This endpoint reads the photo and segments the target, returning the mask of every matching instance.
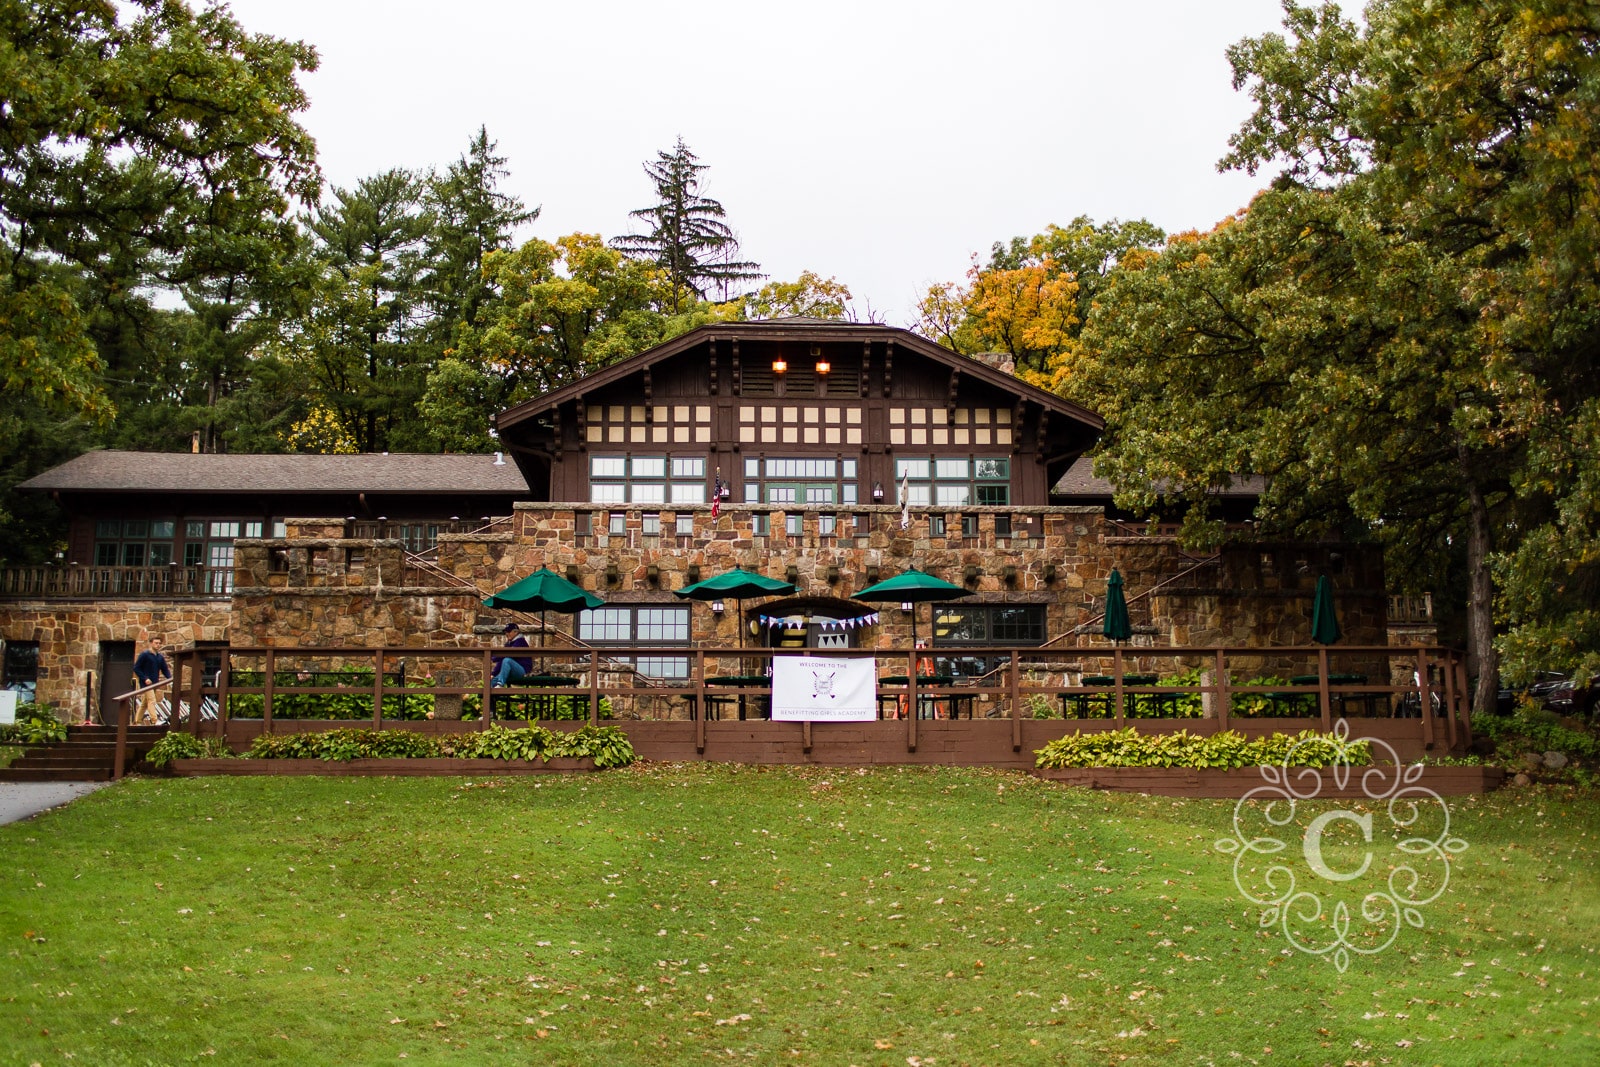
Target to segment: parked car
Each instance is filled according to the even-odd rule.
[[[1600,703],[1600,675],[1593,678],[1581,687],[1572,679],[1556,672],[1539,672],[1531,683],[1515,687],[1504,687],[1498,692],[1497,711],[1510,714],[1523,699],[1529,699],[1539,706],[1561,715],[1578,716],[1591,714]]]
[[[1543,697],[1544,706],[1555,713],[1566,716],[1587,716],[1593,713],[1600,702],[1600,675],[1589,679],[1586,685],[1579,686],[1573,679],[1564,679],[1550,689]]]

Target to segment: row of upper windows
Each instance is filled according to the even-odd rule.
[[[178,537],[179,521],[172,519],[100,519],[95,524],[94,566],[168,566],[177,560],[176,553],[181,540],[182,562],[185,567],[231,567],[233,558],[232,541],[239,538],[260,538],[267,526],[260,520],[187,520],[182,523],[182,538]],[[285,524],[280,520],[272,522],[273,536],[286,536]]]
[[[590,460],[590,503],[695,504],[706,502],[708,491],[704,458],[652,456],[593,456]],[[776,457],[744,460],[744,502],[812,506],[855,505],[865,498],[858,480],[858,461],[851,459]],[[1010,503],[1010,459],[1001,457],[919,457],[897,459],[895,479],[904,483],[909,503],[914,506],[1003,506]],[[897,503],[898,492],[883,493],[878,485],[871,498],[876,502]],[[732,494],[724,484],[723,498]]]

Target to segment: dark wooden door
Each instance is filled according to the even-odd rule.
[[[135,687],[132,682],[135,653],[135,643],[126,641],[102,641],[100,645],[101,655],[101,677],[97,707],[97,717],[104,725],[115,725],[117,721],[117,704],[112,698]]]

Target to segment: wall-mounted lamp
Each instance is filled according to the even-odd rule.
[[[815,365],[815,372],[819,375],[827,375],[831,370],[831,363],[826,360],[819,360]]]
[[[881,482],[875,481],[872,488],[872,499],[875,504],[881,504],[884,499],[884,488]]]
[[[773,360],[771,365],[774,373],[779,374],[785,373],[787,369],[787,362],[784,358],[780,357]]]
[[[713,614],[719,616],[723,614],[725,610],[725,605],[723,600],[713,600],[710,606]]]
[[[912,602],[902,602],[900,605],[900,610],[905,614],[910,614],[913,610],[913,606]]]

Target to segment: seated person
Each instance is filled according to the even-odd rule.
[[[495,671],[492,681],[493,687],[503,687],[512,682],[519,681],[532,671],[532,659],[508,656],[499,659],[495,664]],[[528,648],[529,644],[521,634],[517,623],[511,622],[505,626],[503,633],[507,636],[504,642],[505,647]]]

